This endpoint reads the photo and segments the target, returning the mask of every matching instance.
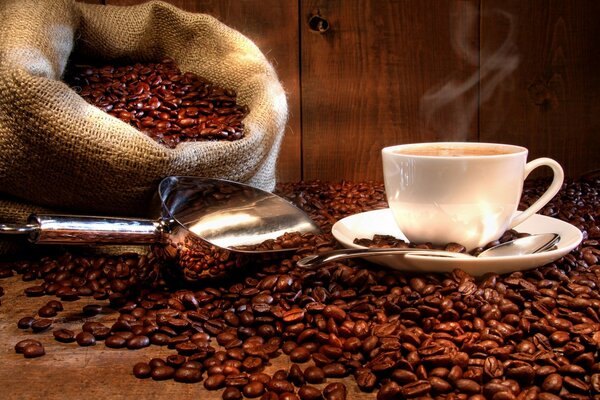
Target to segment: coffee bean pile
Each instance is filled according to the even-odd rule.
[[[231,141],[241,139],[244,135],[243,119],[249,112],[249,108],[236,104],[236,92],[221,88],[205,80],[190,72],[182,73],[172,59],[168,58],[156,63],[138,63],[131,65],[108,65],[104,66],[78,65],[71,66],[65,76],[65,81],[73,88],[89,103],[142,131],[159,143],[172,148],[182,141],[226,140]]]
[[[131,350],[152,346],[165,346],[174,352],[166,358],[153,358],[132,366],[132,374],[139,379],[168,380],[201,385],[208,390],[221,390],[223,399],[259,398],[264,399],[346,399],[349,384],[379,400],[410,398],[461,399],[587,399],[600,396],[600,264],[600,224],[600,179],[567,183],[542,213],[574,223],[585,233],[582,244],[566,256],[541,268],[504,275],[489,274],[478,280],[459,269],[447,274],[411,274],[377,268],[362,260],[334,262],[312,271],[295,268],[296,260],[321,248],[313,242],[279,261],[257,261],[228,279],[192,287],[179,287],[164,276],[160,263],[151,255],[96,256],[69,254],[4,264],[0,277],[16,272],[26,280],[37,280],[26,292],[26,296],[58,296],[39,309],[38,316],[24,316],[18,323],[19,328],[43,333],[53,326],[54,312],[60,315],[61,301],[74,301],[83,296],[91,296],[98,301],[82,310],[90,316],[77,333],[57,326],[53,332],[56,341]],[[279,193],[299,203],[324,229],[339,218],[385,205],[383,187],[377,184],[327,183],[313,182],[278,186]],[[92,319],[107,306],[118,309],[119,315],[114,323],[105,325]],[[526,206],[538,197],[546,183],[525,188],[522,205]],[[289,359],[289,367],[271,372],[271,361],[281,356]],[[319,241],[324,249],[335,245],[328,230]],[[29,343],[33,355],[44,351],[35,343]],[[24,353],[23,344],[16,351]]]

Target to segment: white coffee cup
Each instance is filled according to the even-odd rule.
[[[441,245],[453,242],[461,244],[469,250],[479,247],[499,238],[505,231],[516,226],[538,211],[553,198],[562,186],[564,175],[562,168],[556,161],[548,158],[539,158],[527,163],[528,150],[523,147],[504,144],[469,142],[438,142],[409,144],[386,147],[382,151],[384,179],[387,199],[398,227],[408,240],[414,243],[431,243]],[[533,204],[520,214],[516,213],[522,193],[524,181],[531,171],[540,166],[549,166],[553,172],[553,180],[544,194]]]

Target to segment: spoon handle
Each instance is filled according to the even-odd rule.
[[[323,264],[330,262],[344,259],[366,257],[392,255],[403,255],[420,253],[419,255],[438,257],[463,258],[473,258],[473,256],[467,254],[447,251],[417,248],[373,248],[371,249],[344,249],[334,250],[315,255],[308,256],[298,261],[297,266],[302,268],[311,269],[316,268]]]

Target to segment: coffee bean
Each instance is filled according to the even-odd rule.
[[[24,291],[27,297],[39,297],[44,295],[44,288],[41,286],[33,286],[26,288]]]
[[[127,346],[127,339],[119,335],[115,334],[106,338],[104,343],[106,347],[118,349],[119,348],[123,348]]]
[[[43,347],[42,343],[36,340],[32,339],[25,339],[20,341],[14,346],[16,354],[23,354],[25,348],[28,347]]]
[[[256,398],[260,396],[264,393],[265,389],[265,387],[263,383],[258,381],[253,381],[255,382],[251,382],[244,386],[242,391],[244,395],[245,396],[249,398]]]
[[[45,318],[48,317],[53,317],[57,315],[57,311],[54,307],[48,306],[42,306],[38,311],[38,315]]]
[[[153,367],[151,371],[151,376],[153,380],[159,381],[172,379],[175,373],[175,369],[172,367],[166,365],[162,365],[162,366]]]
[[[392,381],[382,385],[377,393],[376,400],[394,400],[400,398],[401,394],[401,387],[397,383]]]
[[[300,400],[299,396],[294,393],[288,392],[286,392],[282,393],[278,396],[271,392],[268,392],[269,398],[269,400]],[[262,396],[261,399],[263,398]]]
[[[225,376],[221,374],[217,374],[215,375],[211,375],[207,377],[204,381],[204,387],[208,390],[216,390],[221,388],[224,387],[225,383]]]
[[[42,344],[40,343],[38,344],[30,344],[23,347],[22,352],[25,358],[36,358],[45,355],[45,350]]]
[[[327,400],[345,400],[347,396],[347,391],[346,386],[342,383],[338,382],[334,382],[327,385],[323,390],[323,397]]]
[[[234,387],[226,387],[222,394],[222,399],[225,400],[239,400],[243,399],[243,396],[241,392],[238,388]]]
[[[304,375],[305,381],[309,383],[316,384],[324,382],[325,378],[325,374],[323,370],[321,368],[314,366],[308,366],[304,371]]]
[[[44,331],[51,327],[53,320],[51,319],[46,318],[42,318],[36,320],[32,322],[31,327],[34,333],[36,333]]]
[[[135,350],[140,349],[146,347],[150,345],[150,340],[147,336],[139,335],[138,336],[134,336],[127,340],[126,343],[128,349]]]
[[[97,304],[89,304],[84,306],[82,310],[85,315],[90,316],[94,316],[100,314],[102,311],[102,306]]]
[[[139,362],[134,365],[133,369],[133,373],[136,378],[143,379],[148,378],[150,377],[152,373],[152,369],[148,363],[143,362]]]
[[[437,376],[432,376],[429,378],[429,382],[433,391],[437,393],[446,393],[451,391],[452,389],[452,385],[442,378]]]
[[[274,379],[276,378],[272,379],[268,382],[267,387],[270,391],[277,393],[290,392],[294,392],[294,387],[292,383],[284,379]]]
[[[301,400],[318,400],[322,398],[322,394],[321,390],[314,386],[308,385],[302,385],[298,391],[298,394]]]
[[[84,331],[77,334],[75,338],[78,345],[81,346],[93,346],[96,344],[96,340],[93,334]]]
[[[323,366],[322,369],[326,377],[334,377],[341,378],[347,376],[348,372],[346,368],[343,364],[339,363],[331,363]]]
[[[178,382],[189,383],[194,383],[202,381],[202,373],[201,369],[197,368],[178,368],[174,374],[174,380]]]
[[[370,370],[366,369],[365,370],[359,371],[356,376],[356,380],[357,384],[361,391],[368,392],[372,391],[375,387],[377,383],[377,378]]]
[[[298,346],[290,351],[289,356],[291,361],[297,363],[302,363],[306,362],[310,360],[311,354],[306,347],[302,346]]]
[[[53,331],[53,335],[56,341],[58,341],[64,343],[70,343],[74,341],[75,341],[75,332],[72,331],[68,329],[58,329]]]
[[[430,382],[426,380],[422,380],[414,382],[405,385],[401,388],[401,392],[405,397],[409,398],[421,396],[428,394],[432,387]]]
[[[30,316],[28,316],[20,319],[17,323],[17,327],[20,329],[27,329],[31,328],[32,323],[35,321],[35,318]]]

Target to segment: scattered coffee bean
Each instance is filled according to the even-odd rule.
[[[225,400],[239,400],[243,399],[243,396],[241,392],[238,388],[234,387],[226,387],[222,394],[222,399]]]
[[[75,341],[75,332],[72,331],[68,329],[58,329],[53,331],[53,335],[56,341],[58,341],[64,343],[70,343],[74,341]]]
[[[301,249],[275,262],[257,260],[251,274],[242,268],[225,283],[214,280],[193,288],[169,289],[161,260],[154,255],[84,256],[68,253],[35,261],[10,263],[10,268],[29,280],[41,279],[42,294],[68,297],[73,294],[106,300],[119,316],[110,328],[96,321],[86,321],[81,329],[109,346],[120,347],[136,341],[169,347],[175,352],[164,359],[152,358],[136,376],[178,380],[184,382],[204,379],[203,386],[211,391],[226,388],[228,395],[238,399],[246,387],[262,386],[261,400],[344,398],[333,377],[346,376],[344,382],[354,379],[359,389],[382,399],[402,398],[505,399],[581,399],[600,392],[600,361],[597,354],[600,302],[595,294],[600,284],[600,234],[599,183],[567,183],[555,200],[540,212],[570,222],[586,233],[583,243],[566,256],[544,267],[502,275],[492,274],[476,279],[460,269],[442,274],[415,274],[377,269],[360,259],[333,263],[313,271],[298,270],[294,264],[298,258],[337,246],[328,231],[333,223],[347,215],[386,206],[382,185],[305,183],[279,187],[277,191],[304,208],[327,233],[323,235],[290,234],[275,241],[258,245],[267,248],[297,247]],[[272,371],[267,368],[277,356],[292,360],[290,368]],[[209,262],[217,270],[227,270],[227,260],[216,253]],[[525,188],[523,207],[535,200],[537,190]],[[27,319],[21,323],[25,330],[33,321]],[[510,231],[499,242],[518,234]]]
[[[84,331],[77,334],[75,338],[78,345],[81,346],[93,346],[96,344],[96,340],[93,334]]]
[[[183,368],[179,368],[175,371],[173,379],[178,382],[189,383],[194,383],[202,381],[202,372],[200,368],[191,368],[185,367]]]
[[[102,311],[102,306],[97,304],[89,304],[84,306],[82,310],[85,315],[90,316],[94,316],[100,314]]]
[[[20,329],[27,329],[31,328],[32,323],[35,321],[35,318],[30,316],[28,316],[20,319],[17,323],[17,327]]]
[[[25,346],[22,350],[22,354],[23,354],[25,358],[36,358],[45,355],[45,350],[42,344],[38,343],[39,344],[30,344]]]
[[[35,333],[42,332],[46,330],[52,326],[53,320],[51,319],[46,318],[42,318],[36,320],[32,322],[31,327],[33,332]]]
[[[133,373],[136,378],[143,379],[151,377],[152,369],[148,363],[143,362],[139,362],[134,365],[133,369]]]
[[[265,389],[265,387],[263,383],[258,381],[253,381],[255,382],[251,382],[244,386],[242,391],[244,395],[245,396],[249,398],[256,398],[260,396],[264,393]]]
[[[151,375],[152,379],[158,381],[172,379],[175,373],[175,369],[172,367],[165,365],[161,366],[157,366],[156,368],[152,368]]]

